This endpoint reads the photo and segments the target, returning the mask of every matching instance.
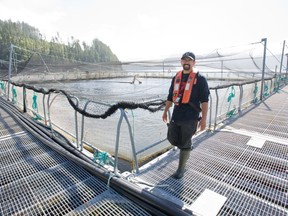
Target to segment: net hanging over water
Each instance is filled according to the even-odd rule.
[[[31,50],[27,50],[13,45],[12,63],[12,71],[14,75],[20,73],[32,74],[35,73],[75,72],[80,71],[91,72],[95,71],[108,72],[115,72],[123,70],[129,72],[155,72],[159,71],[164,72],[174,72],[180,67],[180,55],[175,57],[168,57],[163,59],[127,61],[121,62],[120,61],[108,62],[89,63],[82,60],[72,60],[61,51],[51,54],[47,54],[47,51],[39,52],[35,52]],[[224,48],[215,49],[212,52],[196,54],[197,66],[200,71],[212,73],[214,72],[247,73],[262,73],[263,51],[264,47],[262,42],[257,42],[248,44]],[[282,46],[279,46],[279,50],[270,51],[269,46],[267,48],[266,73],[274,73],[276,68],[280,69],[281,53]],[[1,59],[1,67],[2,71],[8,68],[10,47],[8,45],[2,47],[6,53],[7,59]],[[285,65],[281,68],[286,71]]]

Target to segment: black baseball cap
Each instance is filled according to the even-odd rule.
[[[186,58],[190,58],[190,59],[195,61],[196,58],[194,53],[190,52],[187,52],[183,54],[181,58],[181,60],[185,59]]]

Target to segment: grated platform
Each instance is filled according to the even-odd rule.
[[[128,177],[132,184],[136,184],[162,199],[172,201],[185,209],[189,209],[195,213],[201,214],[201,206],[196,209],[194,204],[200,200],[205,192],[209,191],[225,199],[217,211],[219,216],[241,215],[250,216],[254,215],[281,216],[288,216],[288,115],[287,111],[288,103],[288,93],[283,92],[275,94],[256,106],[248,109],[239,116],[230,119],[225,122],[224,126],[214,132],[204,133],[193,139],[194,147],[186,166],[187,170],[183,178],[179,180],[171,178],[178,165],[179,150],[172,150],[141,167],[139,174],[132,174]],[[0,215],[142,215],[151,215],[137,204],[121,195],[84,169],[48,147],[28,133],[15,122],[12,117],[0,109]],[[205,199],[202,208],[203,209],[216,203],[217,196]],[[288,92],[287,86],[284,91]]]
[[[213,132],[203,134],[193,139],[194,148],[191,152],[190,157],[186,165],[186,171],[183,178],[179,180],[173,179],[172,174],[176,171],[178,164],[179,150],[172,150],[165,155],[140,168],[140,174],[134,175],[135,181],[140,185],[153,193],[166,199],[171,200],[193,211],[193,203],[208,189],[218,194],[227,198],[224,204],[220,207],[217,215],[268,215],[273,216],[275,215],[284,216],[288,215],[288,106],[288,94],[284,93],[278,93],[267,99],[264,103],[248,110],[239,117],[226,121],[223,127]],[[207,200],[202,206],[203,210],[217,200]]]
[[[139,215],[151,215],[135,203],[119,194],[78,165],[59,154],[39,141],[21,127],[6,113],[0,109],[0,128],[1,128],[0,141],[0,215],[54,215]]]

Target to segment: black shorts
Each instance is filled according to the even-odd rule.
[[[191,120],[189,121],[177,122],[177,123],[172,120],[168,126],[168,131],[167,136],[168,140],[172,145],[176,146],[180,149],[185,150],[191,150],[192,148],[192,140],[191,142],[192,137],[195,133],[197,129],[198,121],[199,120]]]

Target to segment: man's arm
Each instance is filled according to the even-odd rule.
[[[165,107],[163,112],[162,119],[166,124],[167,122],[167,113],[170,107],[172,106],[173,102],[168,100],[167,99]]]
[[[168,95],[167,98],[166,103],[162,117],[162,119],[166,124],[167,122],[167,113],[169,109],[173,104],[172,99],[173,101],[172,97],[174,88],[174,85],[175,75],[172,80],[171,81],[171,82]]]
[[[208,111],[208,102],[203,102],[202,104],[201,102],[202,116],[202,117],[200,121],[199,120],[199,124],[198,127],[200,128],[200,132],[201,131],[205,130],[206,126],[207,115]]]

